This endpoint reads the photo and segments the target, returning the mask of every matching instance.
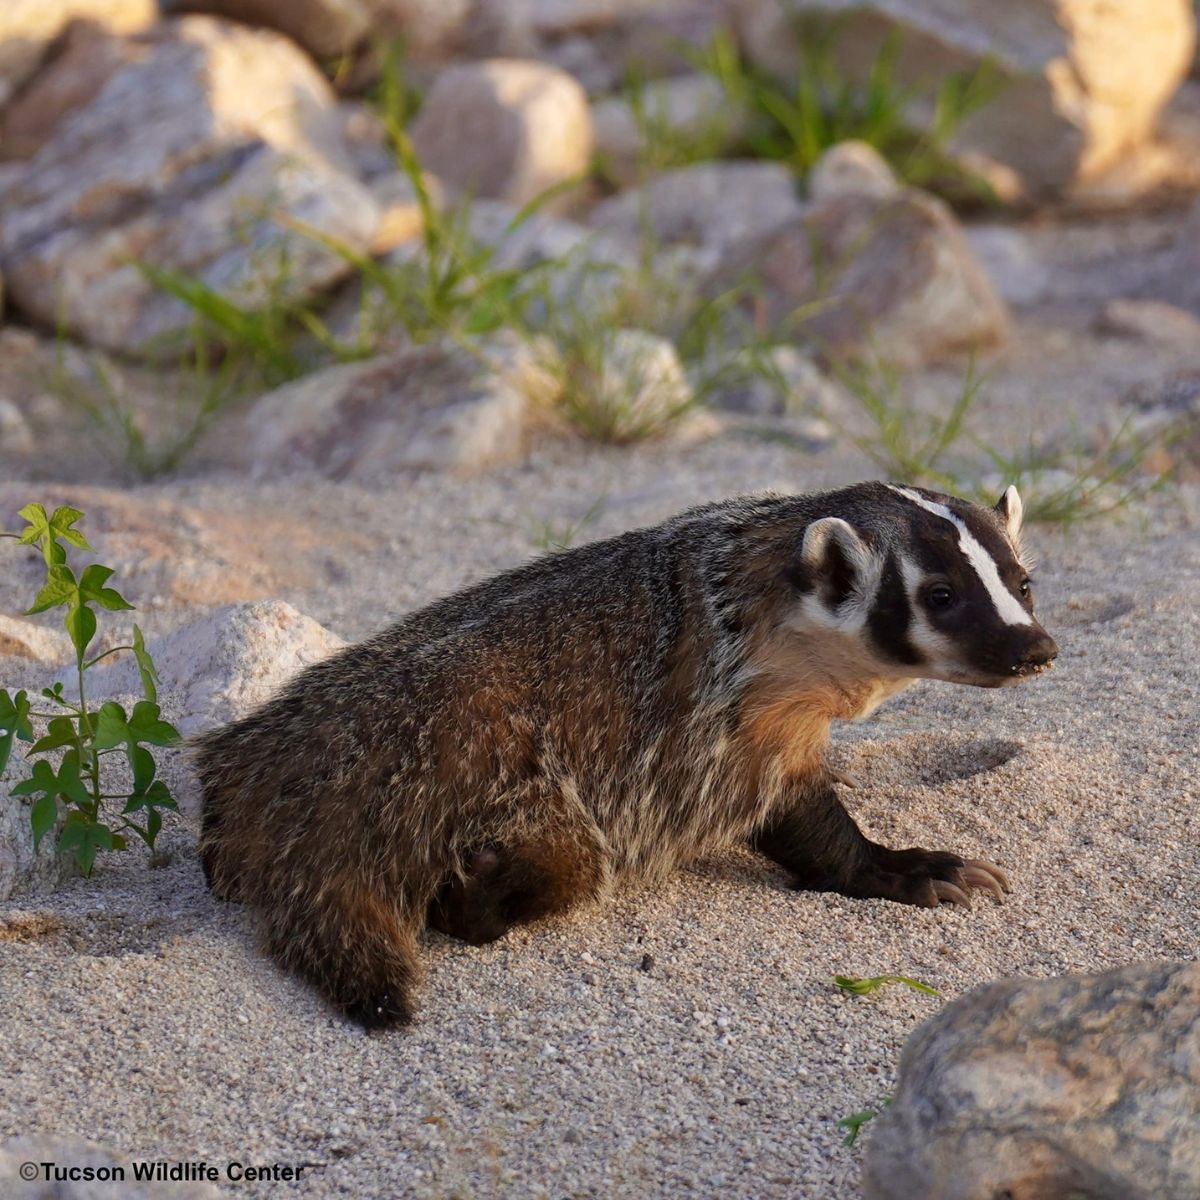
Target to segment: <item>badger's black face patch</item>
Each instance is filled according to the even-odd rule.
[[[890,553],[881,574],[879,588],[867,618],[867,628],[875,647],[885,660],[907,666],[916,666],[924,660],[911,639],[910,634],[913,618],[913,612],[896,555]]]
[[[1026,570],[997,513],[950,497],[909,489],[893,488],[910,503],[905,512],[908,530],[897,559],[903,594],[910,613],[905,638],[916,651],[923,675],[985,686],[1001,686],[1038,672],[1052,661],[1058,649],[1033,615],[1033,597]],[[887,586],[879,589],[880,633],[872,616],[871,630],[880,650],[890,655],[898,622],[897,605]]]

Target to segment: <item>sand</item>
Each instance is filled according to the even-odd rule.
[[[904,1038],[943,1001],[899,987],[866,999],[841,995],[831,977],[898,972],[923,979],[951,998],[990,978],[1104,969],[1139,960],[1193,958],[1200,940],[1197,674],[1200,669],[1200,492],[1192,485],[1093,524],[1031,531],[1040,614],[1063,648],[1056,670],[1021,688],[994,692],[923,683],[889,703],[869,723],[839,730],[836,756],[861,785],[846,798],[868,833],[893,845],[922,844],[995,860],[1012,874],[1009,901],[930,911],[791,891],[782,872],[740,851],[701,863],[654,889],[626,889],[604,906],[521,930],[482,950],[430,937],[420,1020],[412,1028],[370,1037],[343,1021],[260,954],[242,910],[214,902],[203,889],[192,822],[163,834],[173,861],[153,871],[136,855],[110,858],[90,881],[0,907],[0,1139],[38,1133],[91,1139],[126,1158],[304,1166],[298,1183],[218,1183],[220,1194],[325,1197],[856,1197],[861,1147],[845,1149],[836,1121],[888,1095]],[[538,551],[538,542],[595,509],[577,541],[658,520],[688,503],[766,486],[811,489],[877,473],[848,451],[813,457],[733,432],[695,446],[617,451],[554,444],[526,463],[465,483],[434,476],[398,479],[382,488],[300,482],[255,485],[211,473],[137,492],[147,502],[169,497],[202,512],[248,511],[295,524],[309,543],[351,525],[374,549],[330,537],[319,567],[274,593],[349,639],[362,636],[416,605]],[[1048,393],[1030,383],[1036,350],[1009,359],[989,420],[1046,408],[1046,395],[1097,404],[1114,388],[1073,385],[1061,355],[1049,368]],[[132,576],[129,591],[154,629],[174,626],[194,611]],[[1095,355],[1092,378],[1136,374],[1128,357]],[[0,659],[0,676],[18,683],[29,665]],[[0,608],[17,612],[16,587],[0,580]],[[1144,374],[1174,364],[1138,359]]]

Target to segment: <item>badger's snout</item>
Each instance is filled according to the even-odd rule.
[[[1032,632],[1029,638],[1021,648],[1019,657],[1013,668],[1014,673],[1020,676],[1036,674],[1051,666],[1058,653],[1058,648],[1054,639],[1043,629],[1039,627]]]

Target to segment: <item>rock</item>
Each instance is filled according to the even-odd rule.
[[[0,395],[0,454],[23,456],[30,454],[34,449],[35,444],[33,432],[28,421],[20,409],[10,401]]]
[[[972,252],[995,288],[1008,303],[1019,306],[1034,304],[1045,296],[1051,284],[1051,275],[1036,247],[1019,230],[1001,225],[968,226],[965,233]]]
[[[920,192],[908,191],[886,199],[857,195],[835,198],[770,233],[746,238],[727,253],[705,284],[708,293],[722,293],[742,279],[754,282],[757,315],[780,328],[801,312],[795,331],[830,360],[868,352],[902,370],[941,360],[956,352],[1002,344],[1007,332],[1007,311],[974,258],[958,224],[944,204]]]
[[[1193,963],[1149,963],[1103,973],[1044,980],[1012,979],[989,984],[948,1006],[912,1034],[904,1050],[895,1100],[871,1125],[863,1164],[867,1200],[1034,1200],[1075,1197],[1109,1200],[1182,1200],[1200,1195],[1200,966]]]
[[[1196,20],[1189,0],[1023,0],[1018,8],[976,0],[954,5],[935,0],[803,0],[791,5],[779,0],[735,0],[740,36],[752,59],[790,81],[803,61],[790,10],[835,14],[841,25],[835,49],[847,70],[864,72],[886,36],[899,34],[898,78],[906,86],[943,78],[949,71],[977,69],[986,58],[998,67],[1003,88],[997,99],[971,115],[953,139],[953,148],[988,173],[999,190],[1031,198],[1058,195],[1097,176],[1151,137],[1158,115],[1187,72],[1193,53]],[[927,109],[917,117],[922,125],[929,119]]]
[[[566,386],[562,403],[565,416],[582,432],[616,443],[632,442],[662,431],[694,405],[694,395],[674,345],[666,339],[639,329],[617,329],[606,335],[596,355],[565,357]]]
[[[245,418],[245,450],[248,466],[258,477],[298,470],[314,471],[334,479],[378,477],[402,469],[438,469],[465,473],[522,456],[536,408],[551,403],[559,387],[539,351],[505,336],[482,343],[477,356],[441,343],[414,347],[358,363],[328,368],[271,392],[256,402]]]
[[[352,521],[335,512],[308,513],[298,517],[293,503],[199,507],[172,498],[168,489],[126,489],[57,484],[31,485],[6,479],[0,482],[0,528],[11,530],[21,527],[15,513],[30,500],[44,504],[50,510],[65,503],[85,511],[81,527],[96,553],[72,551],[72,562],[78,569],[97,561],[115,569],[114,585],[140,610],[135,620],[149,624],[146,614],[164,608],[211,606],[303,591],[344,571],[344,563],[371,553],[371,542]],[[45,566],[37,552],[0,540],[0,612],[22,612],[28,607],[44,580]],[[234,448],[222,447],[220,463],[236,462]],[[231,421],[231,436],[241,432]]]
[[[156,0],[7,0],[0,8],[0,110],[4,107],[36,72],[47,50],[73,20],[82,20],[116,32],[128,33],[148,27],[157,17]]]
[[[578,78],[592,95],[612,92],[633,75],[646,80],[691,70],[687,48],[708,45],[714,34],[727,28],[729,0],[486,0],[475,5],[471,18],[466,22],[459,43],[460,50],[470,55],[501,54],[549,60]]]
[[[370,245],[379,221],[379,207],[353,176],[340,136],[337,108],[328,85],[303,54],[279,35],[193,17],[167,23],[133,42],[89,101],[58,122],[46,143],[21,170],[0,174],[0,256],[14,305],[41,324],[77,333],[94,344],[129,353],[189,328],[194,314],[146,280],[134,261],[198,276],[205,284],[251,309],[278,297],[304,298],[320,291],[351,271],[345,259],[295,227],[304,225],[361,253]],[[32,89],[53,85],[53,65]]]
[[[705,162],[659,174],[642,186],[621,193],[597,204],[587,216],[590,227],[635,243],[644,235],[669,243],[684,243],[700,248],[702,260],[711,266],[728,247],[747,237],[760,234],[798,218],[804,212],[792,172],[777,162]]]
[[[1200,352],[1200,318],[1185,310],[1161,301],[1119,298],[1108,301],[1098,315],[1095,325],[1097,332],[1149,344],[1191,347]]]
[[[422,166],[451,187],[481,197],[499,199],[521,207],[551,188],[584,175],[589,166],[592,143],[590,113],[583,88],[565,72],[538,62],[513,59],[494,59],[452,66],[439,73],[411,128],[412,143]]]
[[[1108,434],[1113,437],[1126,421],[1130,432],[1138,437],[1157,441],[1139,467],[1149,473],[1170,472],[1178,482],[1200,483],[1200,370],[1186,370],[1139,385],[1124,397],[1118,416]]]
[[[117,1194],[124,1200],[220,1200],[221,1192],[215,1185],[204,1181],[159,1183],[154,1182],[138,1183],[133,1180],[129,1155],[77,1137],[37,1134],[11,1139],[0,1145],[0,1178],[5,1179],[5,1194],[8,1200],[46,1200],[51,1195],[57,1200],[109,1200]],[[48,1163],[93,1170],[94,1180],[49,1182],[39,1174],[33,1181],[23,1181],[19,1173],[21,1165],[27,1163]],[[124,1168],[124,1182],[104,1181],[103,1171],[116,1167]]]
[[[466,17],[470,7],[469,0],[162,0],[163,10],[169,13],[204,13],[230,18],[254,26],[275,29],[300,45],[318,60],[329,60],[348,54],[370,42],[403,38],[407,54],[424,57],[442,47]]]
[[[880,154],[868,143],[852,140],[834,145],[821,155],[811,169],[807,181],[808,194],[813,202],[822,203],[844,195],[862,195],[880,198],[892,196],[900,192],[900,186],[890,167]]]
[[[0,903],[17,894],[42,892],[55,888],[74,873],[74,860],[69,856],[59,856],[55,849],[56,832],[52,831],[45,836],[39,848],[35,852],[29,805],[23,798],[10,796],[8,789],[17,783],[18,779],[27,777],[19,751],[16,750],[0,783]],[[0,1154],[0,1170],[4,1159]]]
[[[331,655],[345,644],[343,640],[286,603],[273,599],[221,607],[165,636],[149,639],[148,646],[159,676],[159,696],[164,712],[185,737],[245,716],[265,702],[300,670]],[[141,690],[137,666],[130,655],[89,672],[89,693],[99,699],[140,698]]]
[[[745,115],[729,102],[725,89],[710,75],[690,74],[647,83],[636,103],[626,95],[607,97],[592,105],[592,121],[596,154],[606,175],[626,185],[637,182],[641,172],[654,164],[655,140],[665,138],[673,143],[685,139],[708,152],[697,157],[716,157],[730,148],[745,131]]]
[[[20,657],[40,662],[56,664],[64,662],[73,656],[72,646],[64,630],[51,628],[25,620],[0,614],[0,657]]]
[[[732,363],[720,364],[710,386],[710,401],[721,408],[754,416],[804,415],[811,418],[804,431],[807,441],[824,446],[832,442],[834,434],[826,418],[843,416],[847,407],[847,399],[841,386],[827,375],[810,357],[793,345],[779,345],[759,354],[741,353]]]

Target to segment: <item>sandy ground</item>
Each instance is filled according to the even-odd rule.
[[[243,911],[213,902],[203,887],[191,826],[163,836],[175,857],[154,871],[133,855],[104,863],[92,881],[0,908],[13,940],[0,940],[0,1138],[37,1132],[87,1137],[132,1158],[305,1164],[299,1184],[221,1185],[228,1194],[371,1197],[855,1197],[860,1149],[844,1149],[835,1121],[888,1095],[904,1038],[942,1002],[898,987],[866,1000],[841,995],[831,976],[900,972],[924,979],[951,998],[992,977],[1103,969],[1141,959],[1193,957],[1200,941],[1196,697],[1200,652],[1200,493],[1191,488],[1090,526],[1032,530],[1040,614],[1063,648],[1057,670],[1023,688],[998,692],[919,684],[862,725],[840,731],[837,754],[862,786],[847,799],[870,834],[892,843],[943,847],[1002,863],[1016,885],[1007,903],[932,911],[790,891],[782,873],[742,852],[701,863],[654,890],[624,890],[609,905],[520,931],[484,950],[430,937],[422,1017],[412,1029],[371,1037],[346,1024],[259,954]],[[141,498],[285,517],[318,541],[324,529],[352,527],[375,548],[369,554],[331,538],[320,571],[277,594],[347,637],[359,637],[415,605],[534,552],[548,521],[560,529],[597,507],[580,540],[657,520],[691,501],[770,486],[807,490],[869,473],[849,455],[806,458],[777,445],[730,436],[682,450],[588,451],[561,448],[467,485],[429,476],[370,490],[324,484],[252,486],[217,478],[144,491]],[[136,577],[129,588],[156,626],[179,623],[187,609],[139,593]],[[17,598],[0,585],[0,605],[14,612]]]

